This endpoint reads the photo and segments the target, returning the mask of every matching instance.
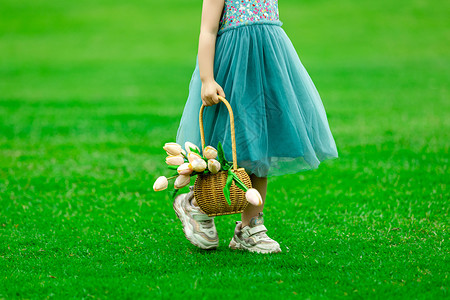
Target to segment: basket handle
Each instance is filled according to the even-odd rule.
[[[233,165],[233,169],[237,171],[237,160],[236,147],[235,134],[234,117],[232,109],[228,101],[224,98],[218,95],[218,99],[225,104],[229,112],[230,119],[231,135],[232,147]],[[205,106],[206,105],[202,104],[199,115],[199,120],[202,148],[202,152],[204,152],[205,146],[205,138],[203,124],[203,111]]]

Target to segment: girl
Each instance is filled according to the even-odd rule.
[[[251,178],[252,184],[260,193],[264,204],[267,187],[267,177],[293,173],[318,167],[321,161],[337,157],[337,149],[329,128],[324,108],[316,88],[300,61],[292,44],[282,28],[279,18],[277,0],[203,0],[203,6],[197,65],[191,80],[188,97],[177,134],[177,143],[182,145],[187,141],[201,146],[198,117],[201,105],[210,106],[204,110],[205,137],[207,144],[215,146],[221,141],[227,158],[231,158],[231,144],[229,116],[225,105],[219,105],[219,96],[226,97],[233,109],[235,120],[238,166],[246,169]],[[196,204],[192,186],[190,193],[179,195],[174,202],[174,208],[183,225],[186,238],[202,249],[212,249],[218,247],[218,238],[213,219],[204,214]],[[228,246],[233,249],[241,249],[261,253],[281,252],[279,244],[267,236],[262,215],[264,205],[254,206],[249,204],[241,216],[241,221],[237,223],[234,236]]]

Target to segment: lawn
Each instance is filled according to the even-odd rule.
[[[232,251],[227,248],[238,216],[216,217],[221,246],[217,251],[199,251],[185,239],[168,193],[152,191],[154,179],[169,172],[164,165],[163,143],[174,141],[195,62],[202,1],[175,0],[169,1],[100,1],[1,0],[0,19],[0,298],[42,299],[47,298],[243,298],[296,297],[301,298],[366,298],[433,299],[449,297],[449,222],[450,60],[449,3],[418,0],[357,2],[348,0],[328,1],[281,0],[279,6],[284,27],[321,94],[340,155],[340,159],[324,162],[317,170],[270,178],[265,216],[268,234],[279,242],[283,252],[276,255],[261,255]]]

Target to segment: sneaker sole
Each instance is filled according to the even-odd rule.
[[[178,203],[177,199],[176,197],[173,203],[173,208],[179,220],[181,221],[183,229],[184,234],[187,240],[192,244],[197,247],[206,250],[210,250],[215,249],[219,246],[217,245],[204,245],[200,243],[196,240],[194,235],[193,232],[193,227],[185,217],[185,214],[181,211],[183,210]]]
[[[247,247],[240,243],[235,241],[234,236],[230,242],[229,247],[229,248],[233,250],[249,251],[250,252],[254,253],[267,254],[274,253],[278,253],[282,252],[280,248],[272,250],[266,249],[262,249],[255,247]]]

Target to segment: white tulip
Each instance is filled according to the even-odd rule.
[[[185,145],[185,149],[187,152],[188,153],[192,152],[191,148],[196,149],[200,152],[199,148],[194,144],[190,142],[186,142]]]
[[[189,152],[187,158],[188,156],[188,161],[191,163],[195,160],[199,159],[202,160],[204,159],[198,154],[194,152]]]
[[[179,144],[175,143],[166,143],[164,147],[163,148],[166,152],[168,155],[175,156],[180,155],[182,152],[182,148]]]
[[[207,146],[204,150],[204,152],[203,154],[206,159],[214,159],[216,158],[218,153],[216,149],[215,148],[211,146]]]
[[[215,174],[219,172],[221,168],[221,166],[220,162],[214,159],[209,159],[208,162],[208,167],[209,171],[213,174]]]
[[[255,206],[259,206],[262,205],[262,198],[260,194],[256,189],[252,188],[248,189],[245,195],[247,201],[251,204]]]
[[[158,177],[153,186],[154,191],[160,191],[165,190],[168,186],[168,181],[166,177],[165,176],[162,176]]]
[[[170,155],[166,157],[166,163],[169,165],[173,165],[178,166],[184,163],[184,157],[182,155],[178,155],[174,156]]]
[[[181,175],[190,175],[193,171],[192,167],[190,163],[184,163],[177,168],[177,172]]]
[[[206,162],[202,159],[196,159],[189,164],[191,165],[193,170],[197,172],[203,172],[207,167],[207,166]]]
[[[188,175],[179,175],[175,181],[174,185],[175,189],[180,189],[186,186],[190,183],[190,176]]]

